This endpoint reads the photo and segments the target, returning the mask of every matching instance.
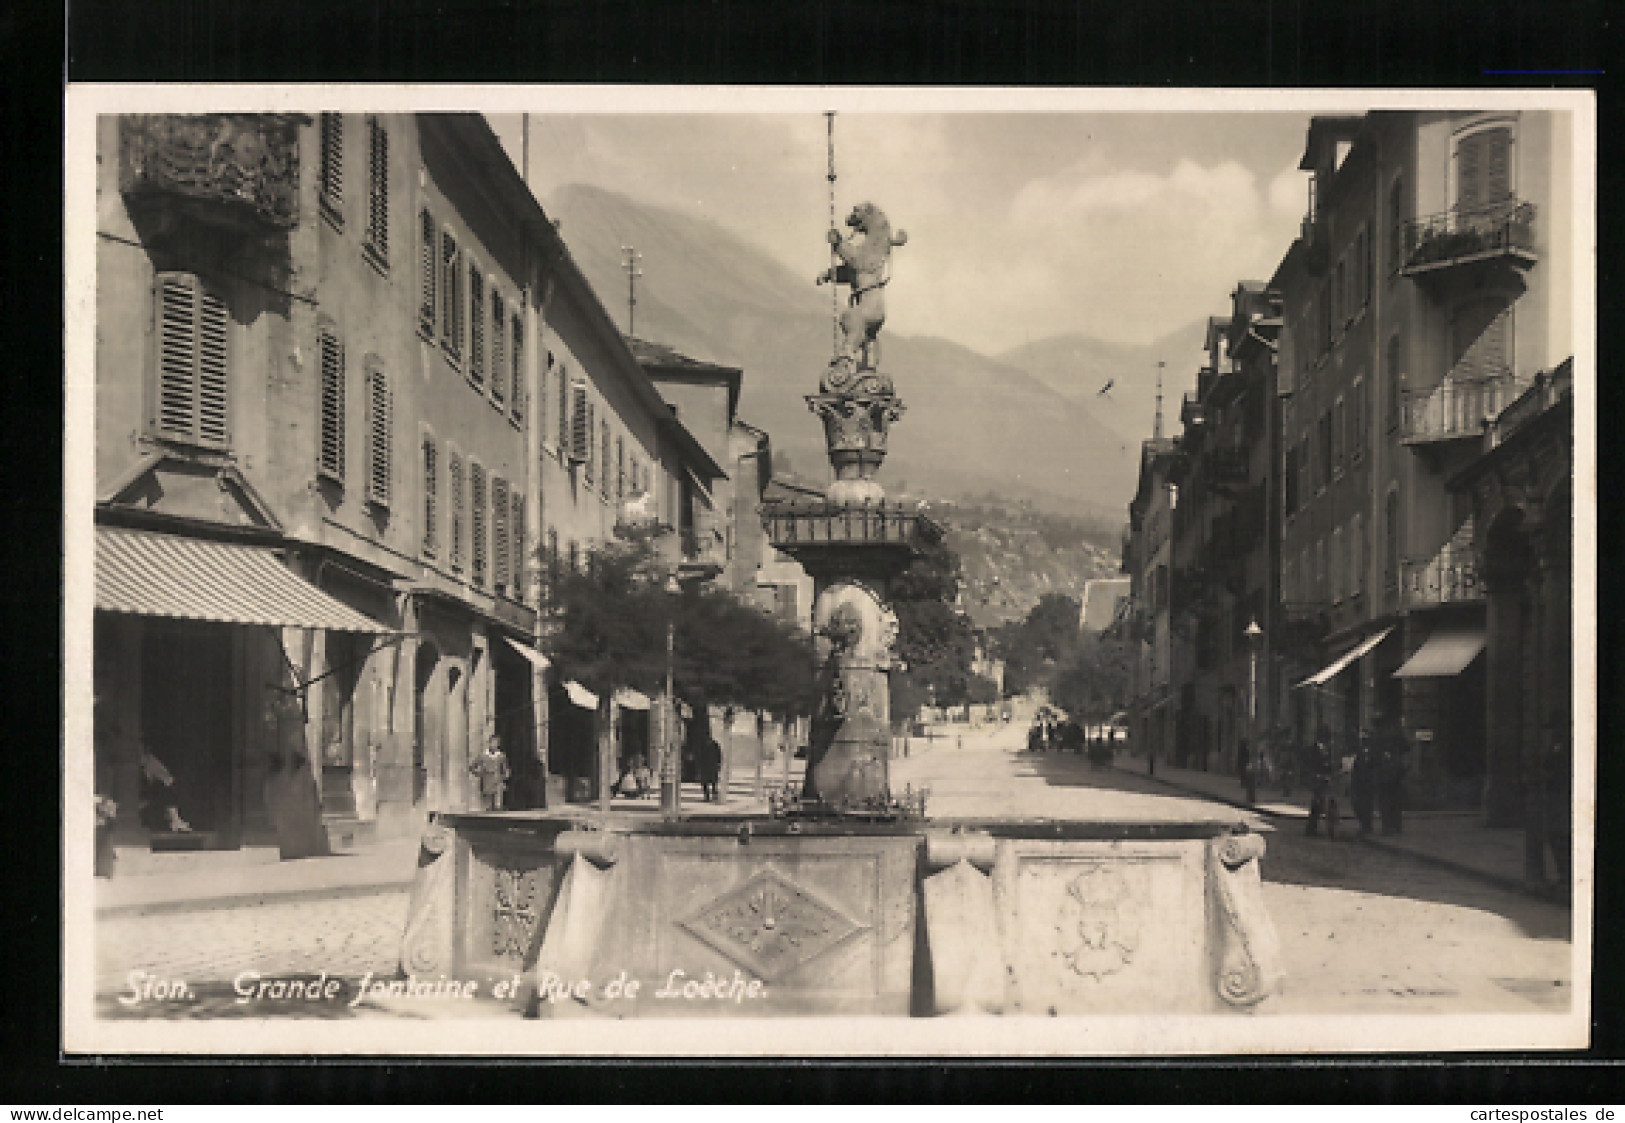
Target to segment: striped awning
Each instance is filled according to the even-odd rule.
[[[96,607],[104,611],[231,624],[311,628],[386,635],[396,632],[352,609],[294,573],[267,548],[107,526],[96,528]]]
[[[1394,674],[1394,678],[1425,677],[1446,677],[1460,674],[1486,646],[1486,632],[1481,626],[1437,627],[1426,640]]]
[[[1366,655],[1385,639],[1393,629],[1389,626],[1367,638],[1340,656],[1325,667],[1296,684],[1294,689],[1306,686],[1323,684],[1345,669],[1348,665]]]
[[[648,696],[634,689],[627,687],[617,688],[612,698],[613,703],[619,708],[643,711],[650,710],[651,702]]]
[[[583,709],[596,710],[598,706],[598,696],[575,680],[569,680],[564,685],[565,693],[572,704]]]

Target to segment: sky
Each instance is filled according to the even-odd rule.
[[[838,111],[834,121],[837,220],[861,200],[875,202],[910,239],[893,257],[893,282],[887,292],[888,332],[941,336],[989,354],[1054,335],[1077,333],[1115,342],[1147,343],[1198,318],[1224,311],[1238,279],[1268,279],[1298,230],[1307,200],[1306,174],[1297,170],[1309,117],[1305,112],[976,112],[882,112],[859,107]],[[811,105],[804,111],[531,113],[529,180],[539,199],[566,183],[586,183],[717,222],[811,281],[828,264],[828,121]],[[521,113],[489,114],[516,164],[522,163]]]

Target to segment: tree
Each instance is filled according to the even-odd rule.
[[[1104,721],[1127,707],[1129,702],[1131,645],[1126,641],[1086,632],[1081,639],[1071,657],[1056,670],[1051,687],[1051,699],[1072,716],[1090,721]]]
[[[666,568],[648,543],[607,544],[589,554],[585,572],[556,567],[548,578],[548,608],[560,625],[551,643],[554,658],[567,675],[599,693],[627,685],[651,694],[662,691],[666,673],[667,622],[674,624],[674,685],[678,695],[689,700],[790,714],[811,712],[813,654],[810,643],[793,628],[718,588],[706,587],[672,595],[665,590]]]
[[[1080,605],[1077,600],[1063,594],[1050,593],[1043,596],[1023,620],[1004,625],[994,632],[994,650],[1005,663],[1005,690],[1008,695],[1022,694],[1036,686],[1051,686],[1056,668],[1072,659],[1079,646]]]
[[[974,684],[985,681],[971,671],[977,649],[977,634],[972,622],[955,608],[960,582],[960,558],[941,541],[925,546],[891,588],[891,606],[899,621],[897,654],[905,669],[891,675],[891,709],[895,720],[917,713],[923,704],[957,705],[991,692]]]

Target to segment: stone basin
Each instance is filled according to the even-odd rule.
[[[960,819],[893,821],[716,816],[671,820],[505,813],[440,815],[425,834],[401,949],[401,971],[419,981],[459,980],[531,1017],[588,1017],[1008,1014],[1017,1015],[1182,1014],[1254,1010],[1279,988],[1278,939],[1262,904],[1258,868],[1264,841],[1238,821],[1132,822]]]

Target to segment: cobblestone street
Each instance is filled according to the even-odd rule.
[[[1009,725],[911,744],[910,756],[894,762],[893,785],[931,788],[930,811],[935,817],[1013,815],[1126,820],[1246,817],[1269,841],[1262,867],[1266,902],[1281,938],[1286,979],[1283,993],[1267,1008],[1278,1013],[1523,1013],[1566,1010],[1571,997],[1570,918],[1568,909],[1348,838],[1305,837],[1301,821],[1254,814],[1174,789],[1128,769],[1092,767],[1080,758],[1018,753],[1022,730]],[[379,892],[356,887],[339,894],[269,897],[261,902],[214,908],[121,909],[98,919],[97,1008],[104,1017],[353,1016],[384,1011],[369,1001],[349,1006],[364,975],[393,976],[408,895],[397,883]],[[341,983],[334,1000],[258,998],[245,1003],[233,980],[321,978]]]

